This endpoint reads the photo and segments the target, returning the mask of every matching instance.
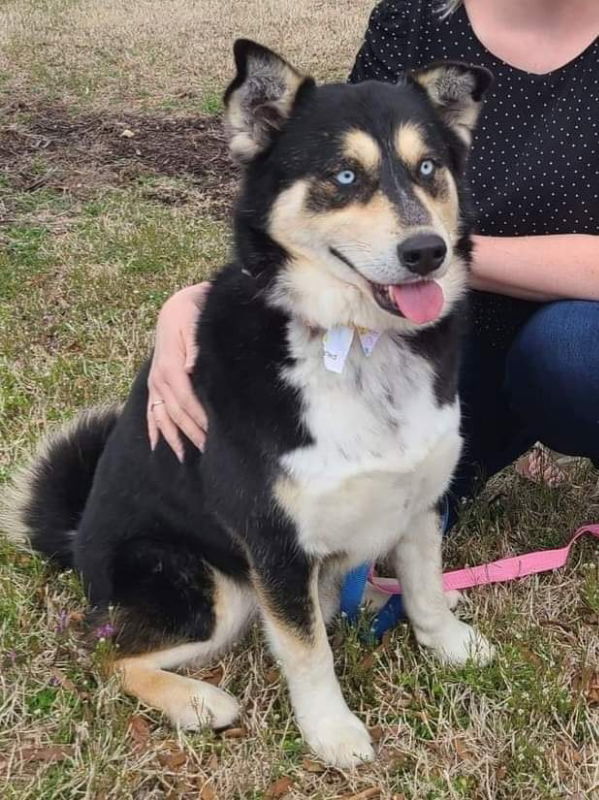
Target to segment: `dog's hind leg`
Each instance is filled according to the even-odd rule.
[[[222,728],[231,724],[238,717],[239,709],[236,699],[224,691],[210,684],[166,671],[167,668],[177,667],[201,657],[202,651],[208,649],[210,642],[185,644],[169,649],[118,660],[114,665],[115,672],[119,675],[124,690],[146,704],[162,711],[176,727],[191,730],[203,727]]]
[[[441,532],[438,514],[432,510],[413,520],[397,545],[393,558],[402,589],[406,611],[419,643],[434,650],[443,661],[462,664],[470,658],[479,663],[486,663],[493,658],[494,648],[485,638],[470,626],[460,621],[454,616],[449,607],[450,598],[446,597],[443,590],[441,567]]]
[[[187,729],[196,729],[202,727],[222,728],[231,724],[238,716],[239,708],[236,699],[226,692],[210,684],[166,671],[187,664],[204,665],[224,651],[242,632],[256,607],[254,595],[249,585],[243,586],[221,577],[216,582],[214,627],[210,638],[204,641],[184,643],[173,647],[120,658],[113,665],[113,671],[120,677],[124,690],[148,705],[163,711],[175,726]]]
[[[344,699],[334,671],[333,657],[327,638],[318,591],[318,565],[312,563],[297,548],[270,561],[272,550],[262,556],[259,567],[254,563],[254,580],[266,631],[272,650],[281,663],[288,684],[297,722],[307,742],[318,755],[333,765],[347,767],[372,759],[374,755],[367,729],[359,719],[351,713]]]

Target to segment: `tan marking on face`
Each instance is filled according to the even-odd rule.
[[[414,185],[413,190],[418,199],[430,213],[433,225],[440,233],[443,228],[449,235],[453,241],[457,235],[459,216],[459,204],[456,184],[449,170],[443,169],[436,180],[443,183],[434,197],[422,188]]]
[[[390,200],[383,192],[377,191],[367,203],[353,203],[344,208],[336,210],[322,215],[322,219],[317,220],[318,229],[324,233],[342,230],[348,241],[357,240],[361,242],[376,242],[377,237],[396,237],[400,231],[401,224],[396,211]]]
[[[314,252],[318,247],[343,242],[350,246],[355,242],[362,250],[371,248],[374,254],[385,241],[399,241],[403,234],[399,218],[389,199],[381,192],[376,192],[367,203],[352,203],[342,208],[322,211],[312,211],[306,208],[306,197],[310,187],[309,180],[302,179],[280,194],[272,209],[269,228],[271,236],[292,255],[314,257]]]
[[[419,126],[412,123],[404,123],[396,130],[394,143],[396,151],[400,159],[405,163],[411,166],[416,166],[420,160],[426,156],[427,148],[422,132]]]
[[[290,261],[279,282],[280,288],[294,298],[295,309],[301,307],[305,318],[325,327],[336,324],[352,324],[357,321],[366,327],[376,328],[381,312],[372,297],[372,292],[365,276],[334,259],[330,251],[330,246],[338,248],[354,264],[373,263],[388,263],[398,243],[406,235],[396,212],[383,192],[377,192],[367,204],[353,203],[343,208],[323,211],[312,211],[306,208],[305,201],[310,186],[308,180],[301,180],[281,194],[271,210],[269,233],[290,255]],[[293,518],[297,518],[297,507],[290,487],[278,488],[281,505]],[[356,315],[356,302],[363,309]],[[310,298],[307,306],[303,307],[304,300]]]
[[[381,161],[381,150],[376,140],[366,132],[358,129],[355,129],[348,132],[345,136],[343,142],[343,153],[346,158],[357,161],[368,171],[373,172],[379,168]]]
[[[290,255],[289,263],[279,278],[274,300],[287,309],[291,307],[309,321],[321,327],[342,324],[357,324],[376,329],[382,326],[401,328],[403,321],[380,310],[373,298],[369,282],[390,283],[398,244],[420,227],[406,223],[384,193],[377,191],[367,203],[354,202],[344,208],[313,211],[305,206],[311,183],[303,178],[280,194],[271,211],[269,233]],[[427,229],[434,228],[450,245],[457,235],[458,212],[457,193],[451,174],[447,170],[443,178],[448,186],[435,198],[423,189],[412,187],[417,201],[428,212]],[[301,517],[301,498],[292,485],[281,482],[277,488],[277,498],[282,508],[296,521]],[[355,266],[353,270],[330,254],[332,246]]]

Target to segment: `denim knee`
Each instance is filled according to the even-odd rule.
[[[506,362],[505,389],[512,410],[535,437],[553,449],[573,455],[587,456],[596,461],[599,457],[599,301],[560,301],[547,304],[537,311],[520,332],[511,348]]]

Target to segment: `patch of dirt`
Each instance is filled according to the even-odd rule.
[[[42,187],[64,191],[86,200],[103,186],[126,185],[148,176],[182,177],[187,180],[180,186],[147,186],[147,196],[159,202],[176,205],[199,200],[209,213],[221,217],[229,213],[240,173],[229,157],[221,118],[194,116],[182,117],[147,115],[133,113],[73,115],[66,106],[16,102],[0,108],[0,118],[5,123],[0,129],[0,170],[8,179],[11,188],[30,192]]]

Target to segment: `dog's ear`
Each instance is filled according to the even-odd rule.
[[[483,67],[473,66],[459,62],[435,62],[426,68],[410,71],[409,76],[425,89],[432,103],[445,123],[453,129],[468,146],[471,141],[472,135],[481,107],[483,98],[493,79],[492,73]]]
[[[279,56],[267,48],[249,40],[239,39],[234,43],[234,53],[237,75],[227,89],[224,96],[225,109],[225,121],[231,153],[238,161],[247,162],[268,146],[273,137],[281,128],[290,113],[299,89],[305,83],[313,84],[312,79],[305,77]]]

